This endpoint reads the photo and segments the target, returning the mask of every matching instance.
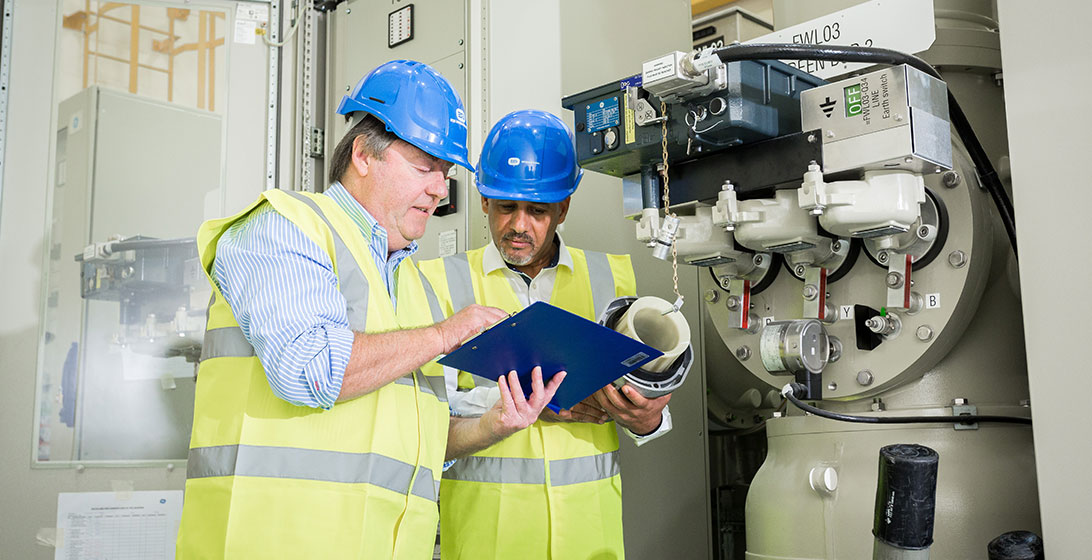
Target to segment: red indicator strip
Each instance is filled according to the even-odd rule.
[[[911,305],[911,276],[913,260],[913,256],[909,255],[905,255],[904,289],[904,297],[903,308],[909,309]]]

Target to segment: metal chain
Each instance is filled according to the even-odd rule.
[[[669,169],[668,155],[667,108],[666,102],[661,101],[661,115],[664,119],[661,121],[662,135],[661,141],[662,153],[662,166],[661,173],[663,180],[663,203],[665,216],[678,217],[670,209],[670,197],[668,167]],[[672,264],[673,274],[672,279],[674,292],[677,298],[676,305],[681,305],[682,299],[678,284],[677,241],[673,241],[671,248]]]

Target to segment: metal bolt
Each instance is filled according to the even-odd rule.
[[[900,122],[903,120],[903,116],[900,114],[895,114],[894,117],[894,121],[896,122]]]
[[[922,325],[917,328],[916,333],[918,339],[924,342],[926,342],[932,339],[934,334],[933,329],[928,325]]]
[[[351,9],[346,9],[346,15],[352,14],[351,13]]]
[[[460,45],[460,46],[464,44],[464,40],[463,39],[459,39],[458,41],[458,45]]]
[[[817,138],[815,134],[809,134],[807,137],[807,142],[811,143],[815,143],[817,140]]]
[[[868,386],[872,384],[874,380],[874,377],[871,371],[866,369],[867,370],[862,370],[857,373],[856,379],[858,383],[863,386]]]
[[[943,173],[942,177],[942,181],[945,186],[949,188],[953,188],[957,186],[961,183],[961,178],[958,172],[954,170],[950,170]]]
[[[705,292],[704,297],[705,301],[710,304],[715,303],[719,300],[719,292],[715,289],[710,289]]]
[[[842,247],[842,243],[839,241],[834,241],[831,246],[831,250],[834,252],[838,252],[841,251]]]
[[[756,254],[753,259],[753,261],[756,266],[760,266],[764,261],[764,259],[762,255],[760,255]]]
[[[731,278],[726,276],[719,279],[719,283],[722,288],[727,289],[730,287],[731,282]]]
[[[798,276],[803,277],[805,274],[806,268],[802,265],[797,265],[794,269],[795,274]]]
[[[739,310],[741,306],[739,297],[732,295],[727,298],[726,303],[726,307],[731,311],[735,311]]]
[[[835,133],[832,131],[828,130],[826,133],[826,137],[829,138],[833,138],[835,137]]]
[[[918,232],[918,236],[921,238],[925,238],[929,236],[930,232],[930,230],[929,226],[925,225],[924,225],[919,228]]]
[[[963,406],[967,405],[969,401],[967,398],[958,397],[952,399],[952,405],[955,406]]]
[[[803,295],[804,299],[810,301],[814,300],[818,297],[819,291],[815,285],[811,284],[806,284],[803,288]]]
[[[463,63],[459,63],[458,66],[459,69],[463,69],[464,68],[464,64]]]
[[[967,263],[967,254],[960,250],[952,251],[948,256],[948,261],[951,266],[958,269],[964,267]]]
[[[726,180],[722,185],[722,191],[733,191],[735,190],[734,186],[731,182],[730,180]]]
[[[909,164],[910,164],[913,162],[913,158],[909,156],[908,156],[904,158],[904,163]]]
[[[351,90],[351,86],[349,85],[347,85],[345,89],[346,89],[347,92]]]
[[[889,256],[887,251],[881,251],[877,256],[877,260],[882,264],[886,264],[888,262]]]
[[[886,410],[886,404],[878,397],[874,397],[871,406],[871,411],[877,412]]]
[[[830,391],[836,391],[838,387],[837,383],[833,382],[831,382],[830,384],[829,382],[827,389]]]
[[[903,275],[897,272],[892,271],[887,273],[885,280],[887,287],[891,289],[897,289],[903,286],[904,282]]]
[[[748,360],[751,356],[751,350],[746,346],[741,346],[736,350],[735,355],[740,361],[744,361]]]

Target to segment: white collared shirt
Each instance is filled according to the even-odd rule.
[[[558,252],[556,265],[545,267],[533,279],[509,267],[492,241],[483,251],[483,274],[488,275],[499,269],[507,278],[523,309],[537,301],[550,302],[559,267],[566,267],[571,271],[573,267],[573,259],[560,234],[555,234],[558,246]],[[493,407],[500,397],[499,387],[479,387],[466,391],[457,391],[457,372],[445,366],[445,375],[450,407],[457,416],[477,417]],[[640,446],[669,432],[672,427],[670,410],[666,405],[662,412],[662,420],[659,428],[650,434],[643,436],[637,435],[627,429],[623,430]]]

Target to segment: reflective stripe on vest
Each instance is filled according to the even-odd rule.
[[[470,266],[465,252],[443,259],[448,287],[454,311],[459,311],[475,303]]]
[[[365,483],[380,487],[405,495],[414,480],[410,494],[432,501],[436,501],[438,484],[429,468],[420,465],[416,481],[414,477],[414,465],[375,453],[353,453],[283,447],[244,445],[240,444],[190,449],[187,465],[187,479],[210,477],[237,476],[312,480],[340,483]]]
[[[609,303],[615,299],[616,289],[608,258],[605,253],[590,251],[584,251],[588,269],[594,309],[591,321],[597,321]]]
[[[425,374],[420,370],[416,370],[415,372],[398,378],[392,383],[400,385],[414,386],[414,382],[412,377],[415,373],[420,376],[418,383],[420,392],[432,395],[442,402],[448,402],[444,378],[442,375],[436,376],[430,376]]]
[[[324,222],[332,235],[337,263],[337,271],[339,290],[345,298],[347,303],[347,315],[350,328],[357,332],[365,332],[369,294],[369,286],[364,274],[345,243],[317,203],[306,196],[294,191],[283,191],[310,207]]]
[[[234,326],[206,330],[202,345],[201,361],[214,358],[229,357],[242,357],[247,358],[255,356],[255,352],[252,346],[247,340],[240,327]]]
[[[442,475],[446,479],[475,482],[514,484],[545,484],[545,467],[543,459],[472,456],[461,458]],[[550,461],[550,485],[561,486],[595,481],[610,478],[620,473],[619,451],[583,457]]]

